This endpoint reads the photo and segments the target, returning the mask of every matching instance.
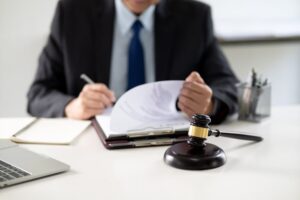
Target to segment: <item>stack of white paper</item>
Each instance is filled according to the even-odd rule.
[[[110,137],[116,135],[133,134],[137,134],[156,131],[179,130],[184,130],[189,128],[189,121],[186,115],[176,110],[176,102],[183,84],[183,81],[161,81],[159,82],[149,83],[134,88],[125,93],[117,102],[113,109],[109,109],[103,114],[96,117],[97,120],[107,137]]]

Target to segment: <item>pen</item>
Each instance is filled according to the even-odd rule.
[[[80,75],[81,80],[82,79],[89,84],[95,84],[95,82],[89,77],[85,74],[84,73]],[[113,105],[114,105],[116,100],[114,99],[116,98],[112,98],[115,100],[112,100],[113,102],[112,106]]]
[[[18,131],[13,135],[11,136],[14,138],[21,133],[22,133],[26,130],[28,129],[40,119],[34,119],[33,121],[28,124],[20,130]]]
[[[89,84],[94,84],[95,82],[85,74],[81,74],[80,77],[82,79],[88,83]]]

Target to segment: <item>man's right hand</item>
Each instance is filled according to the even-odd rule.
[[[114,93],[104,84],[99,83],[95,84],[88,84],[84,86],[78,97],[69,102],[65,108],[65,114],[67,118],[78,119],[85,120],[83,119],[88,119],[103,112],[105,108],[112,106],[113,102],[115,102],[115,99],[116,101]]]

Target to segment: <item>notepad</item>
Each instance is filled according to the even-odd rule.
[[[20,117],[18,118],[0,118],[0,139],[7,139],[9,138],[21,130],[35,121],[37,119],[34,117]]]
[[[64,145],[69,144],[75,139],[90,125],[90,121],[80,120],[75,120],[64,118],[2,118],[0,121],[0,138],[5,138],[10,139],[15,142],[22,143],[45,144],[60,144]]]
[[[107,109],[103,114],[96,117],[97,121],[100,125],[107,138],[118,137],[122,135],[126,135],[130,137],[138,137],[167,134],[172,134],[178,130],[187,130],[189,126],[189,119],[184,113],[180,112],[176,109],[176,102],[182,87],[183,81],[161,81],[142,85],[141,85],[130,90],[123,95],[121,97],[113,108]]]

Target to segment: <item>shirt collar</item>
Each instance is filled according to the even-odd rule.
[[[154,12],[155,6],[153,5],[150,6],[139,16],[134,15],[124,4],[122,0],[115,0],[116,8],[116,16],[117,24],[120,28],[122,34],[125,35],[129,30],[130,32],[131,27],[135,21],[135,20],[139,19],[143,25],[143,26],[146,30],[151,31],[153,30]]]

